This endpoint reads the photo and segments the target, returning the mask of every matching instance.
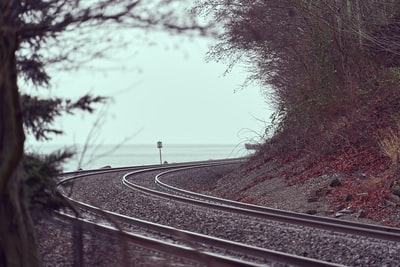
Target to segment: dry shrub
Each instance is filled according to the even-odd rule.
[[[400,149],[400,123],[397,124],[397,128],[398,129],[394,130],[390,127],[386,133],[385,132],[385,136],[382,140],[378,142],[379,146],[383,153],[391,159],[392,165],[395,169],[398,169],[399,165]]]

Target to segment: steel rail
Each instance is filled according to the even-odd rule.
[[[330,230],[350,234],[370,237],[378,239],[400,242],[400,229],[391,227],[360,223],[324,217],[292,212],[264,207],[245,203],[238,202],[200,194],[186,190],[180,189],[164,183],[160,181],[160,177],[170,173],[196,168],[200,168],[205,166],[188,166],[177,169],[168,170],[158,174],[155,178],[155,182],[159,185],[164,187],[190,196],[190,198],[158,191],[150,189],[140,186],[128,181],[127,178],[135,172],[126,174],[123,178],[123,183],[128,186],[141,190],[148,193],[163,197],[194,204],[223,210],[261,218],[271,220],[317,228],[326,230]]]
[[[165,170],[183,167],[200,166],[216,165],[223,164],[227,162],[232,163],[238,163],[245,162],[245,158],[235,158],[233,159],[224,159],[204,161],[186,162],[176,163],[161,165],[160,164],[154,165],[147,165],[126,167],[108,168],[102,169],[86,170],[82,170],[70,172],[65,172],[60,174],[59,178],[61,178],[57,183],[53,191],[56,191],[59,186],[67,181],[72,181],[72,180],[80,178],[84,176],[95,176],[93,175],[112,173],[129,170],[133,170],[132,174],[137,171]],[[64,177],[68,175],[68,177],[61,179]]]
[[[298,266],[313,266],[317,267],[324,266],[342,266],[342,265],[304,257],[252,246],[236,242],[189,231],[179,229],[172,227],[143,220],[108,211],[103,210],[97,207],[68,198],[77,205],[85,209],[92,211],[99,212],[99,214],[105,214],[108,218],[129,224],[141,227],[169,235],[182,240],[187,241],[203,243],[229,250],[250,256],[293,265]],[[259,266],[259,264],[241,261],[241,264],[248,264],[245,266]],[[176,255],[184,257],[186,254],[178,254]],[[143,239],[148,237],[140,235]]]
[[[71,220],[80,222],[87,227],[89,225],[101,231],[113,234],[117,233],[124,236],[137,243],[145,247],[168,253],[181,257],[193,260],[193,256],[201,262],[211,263],[211,266],[261,266],[257,264],[208,252],[201,252],[191,248],[179,245],[169,243],[143,236],[119,230],[115,227],[94,223],[87,220],[59,212],[56,212],[57,216]],[[87,210],[96,211],[102,214],[107,214],[108,217],[112,217],[124,222],[162,233],[171,235],[178,239],[183,235],[190,238],[195,241],[194,239],[211,241],[205,236],[196,236],[196,233],[192,233],[187,231],[183,231],[170,227],[126,216],[108,211],[103,210],[94,206],[75,200],[59,191],[58,188],[63,184],[72,180],[100,174],[117,172],[125,170],[148,171],[159,169],[165,169],[176,168],[176,166],[189,166],[201,164],[220,164],[220,162],[226,160],[215,160],[213,161],[190,163],[179,163],[166,166],[155,165],[151,165],[136,167],[125,167],[119,168],[83,171],[78,174],[72,172],[75,176],[66,178],[58,182],[55,189],[65,198],[74,203],[75,205]],[[236,244],[230,245],[240,251],[240,243]],[[218,239],[212,241],[218,244]],[[224,241],[220,240],[219,243],[223,243]],[[247,251],[251,250],[250,246]]]
[[[257,247],[201,234],[184,230],[179,230],[175,228],[138,219],[119,214],[109,211],[101,210],[100,208],[77,201],[67,196],[63,195],[63,196],[84,209],[98,212],[103,214],[106,213],[107,217],[111,217],[121,222],[123,222],[166,234],[182,239],[183,236],[190,241],[194,241],[207,244],[243,254],[272,261],[289,264],[297,266],[313,266],[317,267],[322,266],[344,266],[337,264],[323,261],[285,253]],[[258,264],[242,261],[228,257],[221,256],[214,253],[201,252],[203,258],[206,257],[217,257],[222,258],[225,264],[229,263],[229,266],[259,266]],[[83,174],[78,177],[71,177],[62,181],[57,185],[59,186],[72,179],[82,178],[88,176],[104,173],[104,171],[92,173]],[[188,255],[186,250],[182,251],[172,249],[165,252],[187,258]],[[160,169],[159,165],[158,168],[153,168],[137,169],[129,174],[136,174],[144,172],[154,171],[156,169]],[[224,162],[202,163],[203,166],[214,166],[224,164],[231,164],[236,162],[229,161],[231,162]],[[162,248],[158,247],[158,250],[165,251],[163,248],[171,243],[163,243]],[[163,166],[161,169],[170,168]],[[141,238],[147,239],[147,237],[141,236]],[[96,227],[102,227],[104,226],[98,225]],[[108,170],[107,172],[112,172],[112,170]],[[220,259],[213,259],[214,260],[222,260]],[[215,265],[218,266],[225,266],[223,265]],[[197,251],[197,257],[199,252]]]
[[[224,162],[228,161],[231,162],[245,162],[247,158],[243,157],[238,157],[240,158],[217,159],[215,160],[199,161],[183,162],[163,164],[155,164],[145,165],[133,166],[102,168],[97,169],[79,170],[61,173],[60,176],[73,175],[75,176],[78,175],[94,173],[96,174],[109,172],[124,171],[128,169],[134,169],[155,168],[159,168],[157,169],[164,168],[174,167],[191,166],[202,165],[206,164]]]
[[[150,249],[156,250],[183,258],[202,263],[206,263],[211,266],[232,267],[249,267],[262,266],[237,259],[235,259],[217,254],[203,251],[199,251],[186,246],[168,243],[160,240],[124,231],[122,231],[116,227],[98,224],[81,218],[65,214],[57,214],[60,218],[69,220],[74,223],[79,222],[85,230],[95,230],[106,234],[113,235],[118,234],[119,237],[125,238],[134,243],[135,245]]]
[[[228,205],[249,210],[266,213],[266,215],[288,216],[292,216],[298,219],[304,220],[306,222],[310,220],[314,222],[315,221],[322,224],[327,224],[329,225],[334,224],[340,228],[344,227],[348,227],[351,231],[355,231],[359,234],[373,237],[382,239],[394,241],[400,241],[400,229],[398,228],[384,226],[371,224],[368,224],[331,218],[300,213],[276,209],[245,203],[229,200],[207,195],[205,195],[172,186],[165,183],[160,180],[161,177],[171,173],[195,168],[197,167],[184,167],[171,170],[165,171],[155,176],[155,183],[165,188],[189,196],[208,201],[212,201],[221,205]],[[344,231],[347,233],[355,233],[353,232]],[[201,168],[200,166],[196,168]]]
[[[147,165],[126,167],[110,168],[105,169],[83,170],[75,171],[71,172],[67,172],[60,174],[59,178],[60,180],[58,181],[53,189],[54,194],[57,191],[59,186],[67,182],[84,177],[95,176],[95,175],[112,173],[126,171],[134,171],[129,173],[134,173],[137,171],[142,171],[140,172],[155,170],[165,170],[177,168],[181,167],[200,166],[212,164],[219,164],[223,163],[227,161],[240,163],[246,160],[243,158],[236,158],[234,159],[228,159],[230,160],[225,159],[204,161],[189,162],[175,163],[163,165],[157,164],[159,165]]]

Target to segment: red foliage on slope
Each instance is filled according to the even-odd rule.
[[[243,172],[248,173],[266,166],[271,166],[271,162],[274,162],[274,166],[273,177],[282,177],[289,180],[289,185],[295,184],[313,177],[317,177],[326,174],[340,174],[342,185],[332,190],[327,198],[332,210],[339,210],[350,206],[355,212],[363,210],[368,218],[390,225],[400,226],[400,222],[392,221],[386,218],[398,209],[396,202],[391,200],[392,197],[390,188],[394,181],[399,178],[398,173],[393,171],[390,166],[391,162],[382,152],[378,146],[366,142],[358,145],[356,149],[350,146],[338,146],[334,153],[313,155],[303,151],[295,151],[288,153],[282,153],[265,157],[261,160],[253,160]],[[272,177],[270,171],[267,175],[261,176],[253,180],[244,190],[256,186],[263,181]]]

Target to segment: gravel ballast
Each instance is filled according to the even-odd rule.
[[[257,246],[294,254],[338,263],[350,266],[395,266],[400,260],[400,244],[388,241],[379,241],[374,239],[337,233],[265,220],[211,209],[205,209],[194,205],[190,205],[157,197],[153,197],[126,188],[121,181],[122,173],[114,173],[85,178],[75,182],[72,191],[72,197],[108,210],[134,217],[174,227]],[[232,171],[233,165],[205,168],[170,174],[162,180],[176,186],[187,188],[197,188],[197,190],[204,191],[212,189],[225,174]],[[137,182],[143,186],[154,188],[154,171],[129,178],[130,181]],[[49,258],[60,249],[50,252],[50,248],[60,248],[54,244],[43,248],[44,259]],[[71,257],[71,253],[63,250],[65,257]],[[104,261],[104,265],[96,266],[111,266]],[[42,245],[47,239],[42,237]],[[44,260],[49,263],[52,260]],[[62,230],[58,235],[62,235]]]

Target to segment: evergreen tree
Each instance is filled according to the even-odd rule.
[[[74,53],[79,50],[83,36],[78,34],[109,26],[149,29],[162,29],[177,32],[191,31],[203,34],[206,30],[190,17],[184,17],[174,12],[180,4],[178,0],[174,1],[155,0],[151,1],[111,0],[1,0],[0,5],[0,237],[0,266],[41,266],[32,222],[25,196],[24,175],[28,177],[28,184],[34,179],[38,164],[35,158],[26,156],[23,164],[25,132],[32,133],[38,139],[47,139],[51,133],[56,134],[62,133],[51,126],[57,116],[77,110],[92,111],[94,103],[103,102],[106,98],[86,95],[76,101],[68,99],[43,99],[23,94],[18,86],[19,82],[23,80],[41,89],[50,85],[50,75],[47,70],[48,65],[74,62]],[[55,157],[47,157],[45,161],[54,163],[67,157],[69,153],[62,153]],[[28,174],[24,173],[24,166],[30,169]],[[44,171],[50,176],[53,169]]]

